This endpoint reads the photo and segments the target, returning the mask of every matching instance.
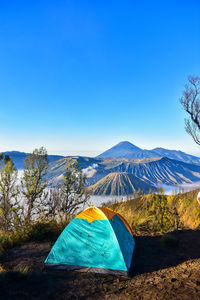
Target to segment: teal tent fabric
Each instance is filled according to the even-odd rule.
[[[76,218],[72,220],[62,233],[54,245],[45,262],[45,265],[51,267],[57,267],[62,266],[63,268],[70,269],[70,267],[93,268],[106,270],[121,271],[128,272],[130,268],[135,244],[133,237],[121,219],[117,214],[111,220],[95,220],[90,224],[87,219],[80,219]]]

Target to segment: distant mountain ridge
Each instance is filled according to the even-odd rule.
[[[5,152],[2,152],[4,156],[7,155],[12,158],[13,161],[16,168],[19,169],[24,169],[24,162],[26,158],[30,153],[28,153],[17,151],[9,151]],[[50,163],[52,163],[64,157],[65,156],[55,155],[48,155],[49,164]]]
[[[163,157],[168,157],[168,158],[182,161],[188,163],[200,164],[200,158],[183,152],[179,150],[172,150],[166,149],[159,147],[154,149],[150,151],[152,151]]]
[[[99,158],[141,158],[139,159],[145,158],[149,158],[159,156],[161,156],[152,151],[148,150],[144,150],[138,147],[127,141],[123,141],[114,146],[96,157]]]
[[[187,163],[198,164],[200,165],[200,157],[192,156],[194,155],[187,154],[181,151],[174,150],[170,150],[158,147],[154,149],[150,150],[142,149],[138,147],[127,141],[122,141],[124,142],[121,142],[109,149],[97,156],[97,158],[120,158],[141,159],[146,158],[161,157],[165,157],[185,162]]]
[[[181,161],[188,163],[200,165],[200,158],[177,150],[170,150],[159,147],[155,148],[151,150],[142,149],[138,147],[127,141],[123,141],[102,153],[96,157],[90,159],[90,160],[114,158],[141,159],[147,158],[164,157]],[[12,159],[17,169],[24,169],[24,161],[27,155],[31,153],[27,153],[18,151],[7,151],[2,153],[5,155],[9,155]],[[69,157],[70,156],[52,155],[48,155],[48,157],[50,164],[55,162],[58,160]]]

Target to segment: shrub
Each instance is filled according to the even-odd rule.
[[[55,220],[51,220],[46,222],[42,222],[42,221],[28,225],[24,228],[19,228],[16,232],[10,233],[0,233],[0,254],[1,256],[6,249],[7,249],[23,243],[23,242],[34,241],[44,241],[48,240],[53,241],[57,238],[66,225],[67,224],[58,224]]]
[[[30,240],[36,241],[55,240],[64,228],[66,225],[66,223],[64,227],[63,228],[63,224],[58,224],[56,221],[52,220],[51,221],[44,223],[46,222],[38,222],[29,226],[27,232],[29,241]]]

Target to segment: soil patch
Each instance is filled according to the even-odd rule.
[[[0,273],[0,299],[91,299],[162,299],[196,299],[200,299],[200,230],[184,230],[171,233],[170,236],[174,238],[175,243],[170,245],[161,242],[161,236],[136,236],[135,239],[136,244],[131,271],[131,277],[119,277],[108,275],[62,271],[52,271],[44,269],[44,261],[54,242],[34,243],[28,243],[18,247],[9,250],[1,260],[1,266],[5,271]]]

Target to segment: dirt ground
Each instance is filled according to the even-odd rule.
[[[108,275],[62,271],[50,271],[44,269],[44,261],[51,248],[54,243],[49,242],[41,243],[28,243],[18,247],[9,250],[0,261],[1,266],[7,272],[0,272],[0,299],[62,299],[151,299],[155,300],[176,299],[200,299],[200,230],[183,230],[170,233],[176,240],[175,244],[169,246],[162,243],[160,236],[136,236],[135,239],[136,244],[131,271],[131,277],[119,277]]]

